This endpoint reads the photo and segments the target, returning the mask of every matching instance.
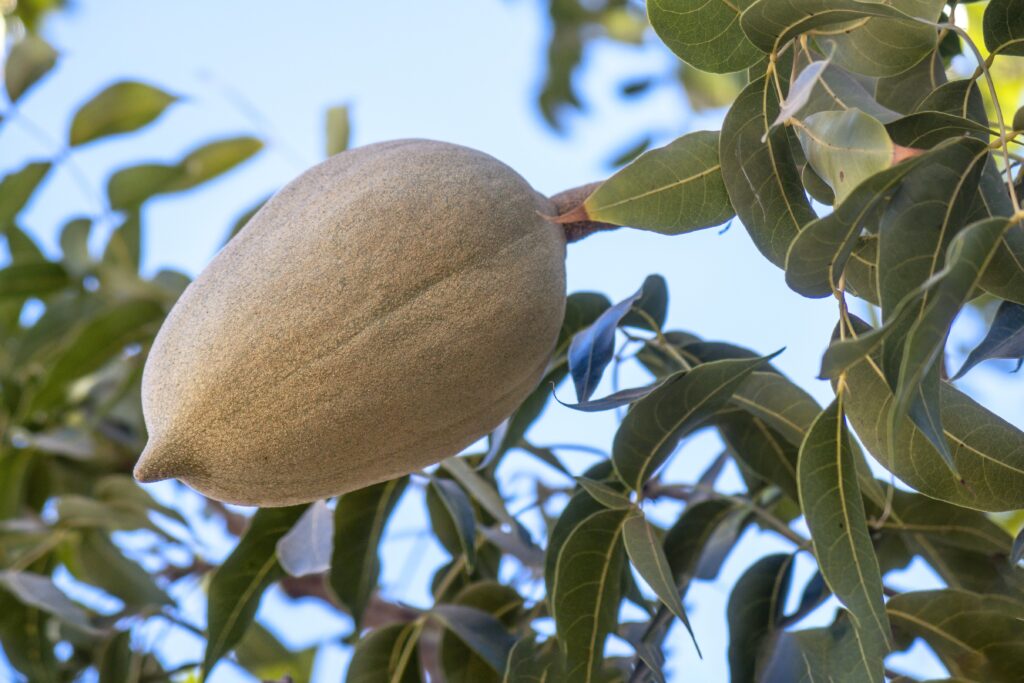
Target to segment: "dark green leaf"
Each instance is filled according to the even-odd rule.
[[[649,20],[661,40],[676,54],[687,63],[700,70],[717,73],[728,73],[748,68],[756,63],[763,57],[763,53],[750,43],[740,26],[741,12],[749,6],[750,0],[742,0],[736,4],[722,0],[703,2],[699,0],[648,0],[647,5]]]
[[[976,365],[988,359],[1018,359],[1024,357],[1024,306],[1013,302],[1004,301],[1000,305],[985,338],[971,352],[953,380],[959,379]]]
[[[882,680],[882,660],[891,647],[891,631],[884,609],[881,575],[868,530],[855,464],[840,398],[822,412],[809,431],[799,453],[798,476],[801,504],[822,575],[833,593],[850,610],[856,626],[854,636],[858,641],[865,669],[871,672],[871,680]]]
[[[207,621],[209,634],[203,660],[203,679],[207,677],[217,661],[239,642],[252,622],[264,591],[272,583],[284,575],[278,562],[275,550],[278,540],[293,527],[308,506],[259,509],[252,518],[248,529],[231,554],[215,572],[210,582],[208,594]]]
[[[644,291],[643,287],[634,294],[604,311],[591,325],[574,336],[568,350],[568,362],[578,399],[581,403],[587,401],[594,393],[606,368],[613,358],[614,354],[616,329],[631,308],[642,296]]]
[[[26,607],[35,608],[45,611],[65,623],[88,632],[93,630],[86,612],[57,587],[49,576],[32,572],[23,571],[3,570],[0,574],[0,589],[6,591]]]
[[[855,108],[885,124],[900,118],[900,114],[878,103],[874,96],[860,79],[838,65],[819,60],[810,64],[801,72],[801,77],[813,64],[825,65],[814,81],[804,103],[790,115],[806,116],[823,111],[845,111]],[[800,80],[799,76],[791,87],[788,99],[793,97],[793,92]]]
[[[779,267],[784,267],[787,249],[804,225],[814,220],[816,216],[805,194],[789,143],[791,132],[783,126],[768,132],[779,111],[778,95],[767,78],[759,78],[745,88],[731,107],[723,122],[720,146],[722,175],[731,203],[756,246],[767,259]]]
[[[473,572],[476,561],[476,521],[472,504],[469,498],[460,486],[452,480],[435,477],[431,477],[429,485],[446,512],[455,531],[465,558],[467,571]]]
[[[11,101],[15,102],[41,78],[52,69],[56,63],[58,54],[46,41],[34,34],[28,34],[16,43],[11,49],[5,64],[5,80],[7,92]]]
[[[546,656],[540,654],[538,646],[534,641],[527,639],[518,640],[510,651],[502,683],[547,683],[559,680],[558,659],[550,653]]]
[[[408,477],[403,477],[345,494],[339,498],[335,511],[334,526],[334,541],[330,575],[330,585],[341,603],[349,609],[357,626],[361,625],[362,616],[378,581],[380,570],[379,546],[389,517],[408,483]]]
[[[756,475],[765,481],[776,485],[787,495],[794,500],[799,500],[796,478],[796,469],[798,448],[759,418],[736,411],[721,415],[715,420],[715,424],[732,455]]]
[[[895,489],[892,493],[891,512],[883,528],[897,531],[902,534],[925,535],[927,543],[952,546],[980,553],[995,555],[1005,555],[1008,551],[1011,539],[1009,535],[983,513],[952,505],[922,495]]]
[[[848,612],[842,610],[834,623],[828,627],[802,630],[784,634],[780,637],[775,653],[762,680],[766,683],[882,683],[884,679],[881,659],[866,661]]]
[[[622,320],[621,325],[628,327],[635,327],[656,332],[661,330],[665,323],[668,309],[668,295],[667,284],[663,276],[656,274],[647,276],[640,290],[642,294]]]
[[[58,264],[47,262],[32,262],[10,265],[0,270],[0,299],[19,299],[29,297],[43,297],[60,290],[68,285],[68,276],[63,267]]]
[[[598,481],[593,480],[586,477],[577,477],[576,481],[593,499],[605,507],[611,509],[617,509],[624,510],[631,507],[632,503],[628,496],[617,490]]]
[[[711,499],[690,504],[666,534],[664,541],[665,553],[677,585],[683,587],[680,592],[684,595],[691,579],[695,578],[710,579],[717,575],[718,569],[742,530],[742,520],[748,515],[731,500]]]
[[[330,569],[334,531],[334,522],[333,513],[324,501],[320,500],[309,505],[298,521],[276,544],[276,553],[282,569],[291,576],[301,576],[320,573]]]
[[[175,102],[178,98],[150,85],[134,81],[122,81],[109,86],[84,104],[75,114],[69,134],[69,141],[72,146],[83,144],[103,137],[131,132],[139,129],[158,118],[171,103]]]
[[[1024,56],[1024,0],[992,0],[986,8],[984,14],[983,29],[985,45],[990,53],[1018,56]]]
[[[27,607],[20,602],[0,591],[0,641],[3,645],[4,653],[10,662],[17,670],[26,675],[29,681],[58,681],[61,675],[59,665],[54,653],[54,644],[50,639],[49,619],[46,613],[38,609]]]
[[[98,529],[86,529],[75,535],[69,544],[65,559],[65,563],[74,576],[80,580],[98,587],[119,598],[130,607],[171,604],[171,600],[156,584],[151,574],[124,555],[122,550],[111,541],[106,532]]]
[[[468,605],[448,604],[435,606],[431,613],[437,618],[468,647],[497,673],[502,675],[510,651],[515,641],[500,621],[487,612]]]
[[[735,215],[723,182],[719,157],[719,132],[701,131],[685,135],[665,147],[647,152],[603,183],[584,203],[587,216],[593,220],[634,227],[674,235],[719,225],[727,221]]]
[[[1019,564],[1024,558],[1024,527],[1014,540],[1010,556],[1011,564]]]
[[[504,629],[514,627],[521,613],[523,601],[515,589],[494,581],[481,581],[467,586],[456,595],[453,601],[454,605],[471,608],[488,615],[496,621],[488,622],[491,626],[485,626],[486,632],[493,630],[493,635],[489,640],[490,646],[484,645],[490,653],[496,644],[499,649],[509,649],[512,639]],[[504,670],[505,662],[494,662],[500,664],[497,669],[480,656],[459,636],[445,632],[441,638],[439,652],[446,683],[497,683],[501,680],[500,673]],[[464,622],[460,622],[457,627],[465,626]]]
[[[947,81],[945,65],[938,52],[934,52],[908,70],[896,75],[878,79],[875,86],[875,97],[880,104],[895,111],[905,114],[914,112],[923,100],[938,87]]]
[[[393,624],[373,631],[357,643],[345,678],[346,683],[421,683],[423,679],[419,670],[418,640],[421,628],[415,624]]]
[[[275,681],[281,680],[290,675],[295,682],[310,681],[316,652],[316,647],[294,652],[285,647],[276,636],[258,622],[254,622],[248,629],[242,639],[235,648],[235,656],[239,664],[250,673],[262,680]]]
[[[774,355],[758,359],[724,360],[702,364],[692,370],[672,377],[656,390],[637,403],[621,423],[614,439],[612,459],[616,470],[624,482],[634,490],[642,490],[644,484],[671,455],[682,438],[701,426],[729,400],[733,392],[750,373],[768,363]]]
[[[727,609],[727,616],[729,627],[729,642],[728,655],[731,683],[754,683],[760,679],[758,673],[766,664],[779,629],[790,585],[793,556],[785,554],[774,554],[762,558],[749,567],[737,582],[730,596]]]

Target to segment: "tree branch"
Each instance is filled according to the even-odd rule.
[[[580,240],[596,232],[615,229],[621,226],[603,222],[593,221],[588,218],[583,204],[587,197],[591,194],[600,186],[602,182],[594,182],[555,194],[550,198],[557,210],[556,222],[561,224],[565,232],[567,242],[572,243]]]

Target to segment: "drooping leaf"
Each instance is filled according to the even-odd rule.
[[[700,365],[690,371],[675,376],[636,404],[620,424],[613,443],[612,461],[622,480],[634,490],[641,490],[644,484],[671,455],[682,438],[702,425],[729,400],[733,392],[750,373],[767,364],[777,353],[763,358],[739,360],[723,360]]]
[[[621,390],[597,399],[589,400],[574,404],[559,402],[566,407],[583,412],[598,412],[616,409],[634,403],[648,395],[661,386],[661,381],[649,385]]]
[[[334,539],[329,578],[330,586],[340,602],[348,608],[358,628],[361,624],[362,617],[378,581],[380,570],[379,546],[389,517],[408,483],[408,477],[402,477],[345,494],[339,498],[334,515]]]
[[[36,161],[27,164],[17,171],[9,173],[0,180],[0,230],[6,231],[13,226],[15,218],[28,202],[34,192],[52,167],[52,163]]]
[[[140,607],[170,604],[171,600],[156,584],[152,575],[136,563],[125,556],[122,550],[112,542],[106,532],[98,529],[86,529],[74,535],[62,555],[65,564],[74,576],[80,580],[100,588],[121,599],[130,607]]]
[[[67,274],[63,267],[58,264],[49,262],[33,262],[9,265],[0,270],[0,300],[19,299],[30,297],[42,297],[63,289],[69,282]]]
[[[628,514],[622,526],[622,534],[626,551],[633,566],[662,602],[685,626],[699,655],[700,649],[687,615],[671,568],[669,564],[659,536],[640,510],[636,510]]]
[[[864,660],[864,669],[871,672],[871,680],[883,680],[882,661],[891,646],[891,631],[884,609],[881,575],[865,519],[865,511],[840,397],[824,410],[808,432],[799,454],[798,477],[801,504],[822,575],[833,593],[850,611],[855,626],[854,633]]]
[[[610,510],[602,508],[577,523],[568,533],[558,551],[548,597],[556,624],[559,641],[566,658],[566,683],[597,683],[603,664],[605,638],[615,629],[621,596],[620,590],[624,554],[622,540],[622,529],[627,513],[622,510]]]
[[[890,167],[893,163],[893,144],[883,125],[876,119],[854,108],[843,111],[825,111],[810,115],[797,128],[797,135],[808,161],[820,177],[826,181],[835,193],[835,204],[841,204],[862,181]]]
[[[929,496],[965,507],[988,511],[1014,510],[1024,506],[1024,434],[944,381],[940,385],[941,422],[951,448],[953,460],[963,482],[954,476],[929,441],[909,422],[897,431],[894,447],[890,449],[888,413],[893,397],[876,357],[870,357],[850,367],[845,376],[849,391],[845,405],[846,412],[861,441],[877,460],[909,486]],[[870,327],[853,317],[856,334],[861,335],[870,331]]]
[[[776,372],[754,371],[734,392],[730,402],[735,406],[759,418],[794,445],[800,446],[808,429],[820,412],[820,407],[813,397],[788,378]]]
[[[677,586],[681,587],[680,594],[684,595],[692,578],[711,579],[716,576],[721,565],[742,531],[743,521],[747,515],[734,501],[722,499],[711,499],[690,504],[665,535],[664,544],[666,556]]]
[[[824,111],[842,111],[857,109],[883,123],[887,124],[900,118],[901,114],[880,104],[862,81],[845,69],[826,60],[818,60],[807,65],[801,73],[801,77],[814,65],[824,65],[814,80],[803,104],[792,112],[791,116],[805,116]],[[790,90],[790,98],[800,78],[799,76]]]
[[[35,34],[28,34],[13,45],[6,59],[5,66],[5,79],[6,89],[11,102],[17,102],[23,94],[27,91],[54,67],[59,54],[44,40]]]
[[[979,345],[972,350],[958,372],[952,379],[956,380],[962,377],[977,364],[990,359],[1019,359],[1024,357],[1024,306],[1013,302],[1005,301],[1000,305],[985,337]]]
[[[980,594],[949,589],[911,592],[892,597],[887,606],[888,614],[896,627],[926,641],[953,675],[996,683],[1010,683],[1019,679],[1024,662],[1024,642],[1019,638],[1021,623],[1024,618],[1024,604],[1001,596]]]
[[[779,111],[779,100],[770,80],[762,77],[749,84],[737,98],[723,121],[720,145],[722,176],[732,205],[758,250],[770,261],[780,267],[784,267],[788,246],[804,226],[817,218],[804,192],[789,143],[791,133],[785,126],[769,130]]]
[[[506,508],[500,495],[494,485],[468,465],[463,458],[453,457],[442,461],[441,465],[463,488],[485,510],[498,521],[513,528],[518,528],[519,524]]]
[[[841,609],[839,616],[830,626],[784,633],[779,640],[774,654],[762,679],[766,683],[882,683],[884,679],[881,659],[871,661],[865,658],[849,613]]]
[[[701,131],[682,136],[665,147],[647,152],[599,186],[583,203],[588,219],[675,235],[723,224],[735,215],[723,182],[719,154],[719,132]]]
[[[135,81],[120,81],[106,88],[81,106],[74,116],[69,135],[69,141],[72,146],[80,145],[101,138],[135,131],[156,120],[177,97],[151,85]]]
[[[640,291],[642,292],[641,297],[634,304],[622,320],[621,325],[628,327],[635,327],[656,332],[661,330],[665,323],[668,311],[668,293],[667,284],[664,277],[658,274],[653,274],[646,277]]]
[[[292,528],[308,506],[294,506],[283,508],[260,508],[252,518],[248,529],[232,553],[214,573],[209,585],[207,613],[208,639],[203,659],[203,678],[207,677],[216,663],[240,641],[253,620],[266,587],[284,575],[275,551],[278,540]]]
[[[480,581],[467,586],[458,593],[452,602],[455,607],[473,608],[479,613],[489,615],[493,621],[482,621],[479,636],[473,644],[467,643],[476,637],[472,634],[459,634],[455,629],[473,629],[473,615],[467,620],[459,620],[457,615],[448,614],[447,618],[457,622],[450,632],[442,635],[439,650],[441,664],[447,683],[499,683],[507,661],[498,662],[493,656],[485,658],[475,652],[479,647],[489,655],[499,652],[511,650],[512,638],[506,629],[514,627],[521,613],[524,602],[515,589],[494,581]],[[449,605],[438,605],[436,609],[446,609]]]
[[[415,624],[392,624],[375,630],[360,640],[356,645],[345,678],[345,683],[421,683],[423,679],[419,669],[418,641],[421,628]]]
[[[7,592],[25,607],[34,608],[44,611],[65,623],[87,632],[94,630],[84,609],[70,599],[53,581],[50,576],[29,571],[2,570],[0,574],[0,590]]]
[[[328,508],[326,501],[320,500],[308,506],[294,526],[277,541],[276,552],[281,568],[290,576],[301,576],[323,572],[330,568],[334,530],[333,512]]]
[[[742,0],[736,4],[722,0],[703,2],[696,0],[647,0],[648,15],[652,26],[663,42],[684,61],[699,70],[717,73],[727,73],[741,70],[756,64],[764,54],[749,42],[740,26],[740,14],[750,4],[749,0]]]
[[[326,115],[326,153],[328,157],[335,155],[349,148],[351,131],[349,106],[341,105],[328,108]]]
[[[616,329],[631,308],[643,295],[643,287],[634,294],[602,312],[592,324],[574,336],[568,350],[568,363],[575,387],[578,400],[582,403],[588,400],[593,394],[604,372],[614,355]]]
[[[499,675],[504,673],[504,668],[515,639],[500,621],[486,611],[463,604],[444,604],[433,607],[432,614],[442,622],[446,628],[457,636],[472,652],[483,660]]]
[[[985,45],[990,53],[1011,56],[1024,56],[1024,2],[1020,0],[992,0],[985,9],[983,27]]]
[[[790,586],[793,556],[786,554],[773,554],[762,558],[750,566],[737,582],[730,595],[727,608],[729,631],[728,659],[731,683],[754,683],[759,680],[759,672],[765,668],[781,622]]]
[[[1005,555],[1008,551],[1011,540],[1010,536],[983,513],[952,505],[918,494],[895,489],[892,494],[891,512],[883,527],[903,534],[926,535],[929,543],[951,546],[989,555]]]
[[[466,567],[469,572],[474,569],[476,561],[476,522],[471,501],[461,487],[452,480],[432,476],[429,485],[446,512],[457,537],[466,561]]]

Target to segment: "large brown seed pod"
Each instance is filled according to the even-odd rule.
[[[316,500],[403,475],[455,454],[495,428],[539,384],[563,318],[565,297],[565,236],[561,227],[546,220],[556,209],[510,168],[486,154],[451,144],[422,140],[398,140],[344,152],[311,169],[283,188],[211,262],[175,305],[156,338],[145,367],[141,391],[149,441],[134,471],[143,483],[176,477],[207,496],[231,503],[279,507]]]

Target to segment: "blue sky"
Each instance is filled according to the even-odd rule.
[[[601,42],[588,55],[579,83],[589,112],[567,117],[566,135],[556,135],[540,120],[535,103],[549,27],[543,5],[535,0],[467,0],[332,2],[78,0],[73,9],[50,18],[43,33],[63,54],[57,71],[23,101],[22,113],[42,134],[30,134],[13,120],[0,133],[4,170],[28,159],[57,153],[74,107],[115,79],[145,79],[185,98],[145,132],[73,153],[84,183],[64,167],[23,215],[25,225],[53,251],[59,226],[75,213],[96,214],[107,175],[121,166],[143,160],[174,160],[201,141],[247,132],[266,138],[269,146],[257,159],[199,190],[147,204],[144,270],[172,268],[194,275],[208,262],[238,214],[324,156],[324,110],[339,103],[351,105],[355,145],[402,137],[431,137],[483,149],[514,167],[539,190],[549,194],[609,175],[604,162],[641,133],[656,130],[664,143],[685,131],[716,128],[721,114],[695,115],[680,92],[662,90],[632,103],[617,99],[615,86],[628,76],[672,70],[675,58],[653,39],[640,48]],[[786,287],[781,273],[757,253],[738,222],[725,231],[713,230],[672,238],[627,229],[598,235],[568,248],[568,290],[597,290],[616,300],[633,292],[649,272],[666,276],[671,294],[669,326],[748,345],[763,353],[786,347],[776,364],[824,403],[832,397],[828,385],[813,378],[836,317],[835,301],[802,299]],[[721,581],[694,586],[688,605],[705,657],[699,661],[681,629],[671,635],[676,680],[726,681],[724,607],[731,584],[758,555],[783,547],[772,535],[750,532],[724,568]],[[391,530],[383,584],[389,594],[416,603],[443,555],[423,537],[422,500],[415,493],[405,498]],[[271,593],[259,616],[290,644],[302,646],[347,632],[348,624],[312,604],[289,607]],[[555,405],[530,436],[536,444],[579,443],[607,450],[616,425],[613,416],[576,413]],[[1009,400],[1012,380],[1001,371],[983,365],[964,382],[979,399],[1015,423],[1024,425],[1024,405]],[[691,480],[718,451],[717,439],[705,433],[690,440],[670,468],[669,480]],[[142,634],[173,662],[196,660],[198,643],[183,636],[158,632]],[[348,655],[332,645],[318,663],[317,680],[336,681]],[[526,475],[539,471],[516,456],[501,471],[514,490],[528,492]],[[969,316],[960,323],[952,347],[957,350],[983,333],[983,322]],[[910,588],[934,585],[927,572],[915,571],[892,583]],[[230,664],[219,666],[213,683],[247,680]],[[188,604],[195,619],[202,620],[202,601],[193,586]],[[594,460],[568,451],[564,460],[580,471]],[[209,531],[213,554],[228,552],[224,539]],[[928,656],[914,658],[930,666],[920,673],[942,673]],[[644,382],[642,373],[626,371],[622,382]],[[176,496],[173,486],[156,486],[158,496]],[[674,508],[655,510],[666,523]],[[805,562],[797,578],[806,578],[811,568]]]

